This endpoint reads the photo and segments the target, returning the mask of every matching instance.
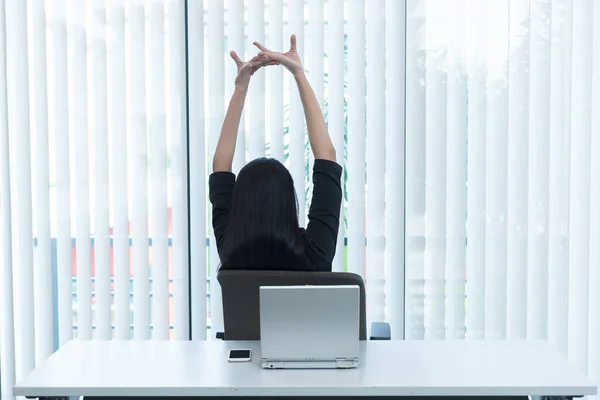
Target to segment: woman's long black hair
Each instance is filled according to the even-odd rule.
[[[221,269],[294,269],[304,262],[302,241],[299,230],[297,197],[292,176],[284,165],[275,159],[261,158],[252,161],[242,168],[238,175],[233,194],[228,223],[221,254]]]

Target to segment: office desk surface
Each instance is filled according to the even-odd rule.
[[[361,341],[361,366],[352,370],[264,370],[260,368],[260,342],[188,341],[149,341],[145,342],[125,341],[73,341],[63,347],[15,386],[15,394],[27,396],[74,396],[78,395],[99,396],[298,396],[445,396],[489,395],[494,396],[546,395],[587,395],[596,393],[596,386],[545,342],[434,341]],[[249,348],[253,351],[252,361],[247,363],[231,363],[227,361],[228,349]]]

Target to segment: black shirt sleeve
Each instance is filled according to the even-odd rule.
[[[222,245],[228,222],[232,196],[235,186],[235,175],[230,172],[217,172],[210,175],[209,180],[209,197],[212,204],[212,223],[218,252],[221,256]]]
[[[309,221],[307,226],[306,231],[312,240],[316,245],[319,251],[324,257],[326,263],[331,263],[335,255],[338,234],[340,221],[339,221],[342,196],[341,179],[342,171],[342,167],[333,161],[317,159],[314,163],[313,172],[313,194],[308,216]]]

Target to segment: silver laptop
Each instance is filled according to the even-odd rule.
[[[359,365],[359,342],[360,294],[358,286],[273,286],[260,288],[260,318],[262,367],[272,369],[303,368],[352,368]]]

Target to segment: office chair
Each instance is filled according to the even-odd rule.
[[[222,290],[224,325],[224,332],[217,332],[217,338],[227,340],[260,340],[259,287],[265,286],[344,285],[354,285],[360,288],[360,329],[359,336],[360,340],[367,340],[366,317],[366,300],[364,282],[361,276],[351,273],[329,272],[300,272],[274,271],[222,270],[218,272],[217,278]],[[370,340],[391,340],[390,324],[384,322],[373,322],[371,326]]]

